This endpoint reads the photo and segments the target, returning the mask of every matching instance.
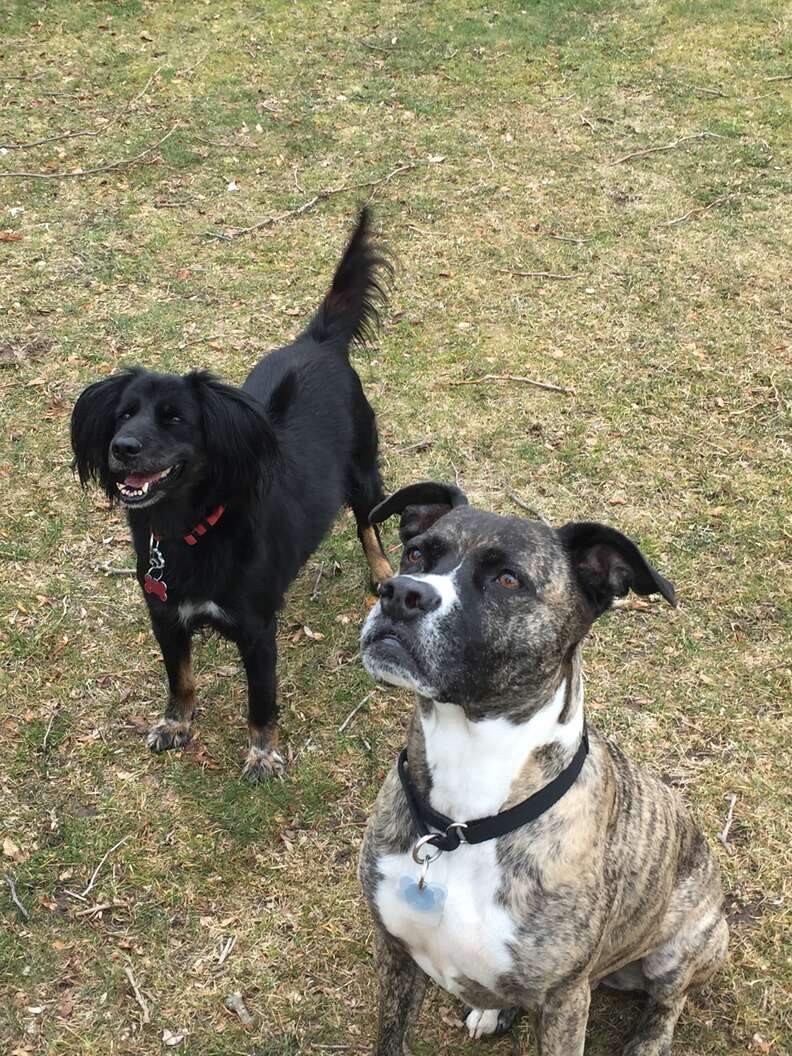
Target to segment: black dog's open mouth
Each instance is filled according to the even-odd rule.
[[[126,505],[133,505],[140,504],[151,497],[153,492],[161,487],[163,483],[172,475],[177,475],[181,468],[177,463],[159,471],[148,473],[130,473],[121,481],[116,481],[116,487],[119,491],[122,502]]]

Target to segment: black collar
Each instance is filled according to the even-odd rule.
[[[581,742],[569,765],[544,787],[520,803],[497,814],[463,823],[459,823],[435,810],[426,800],[422,799],[408,771],[407,748],[403,749],[399,755],[397,765],[399,777],[413,821],[421,837],[428,836],[431,830],[439,830],[426,841],[442,851],[453,851],[463,842],[476,844],[505,835],[535,820],[558,802],[573,785],[581,770],[589,751],[588,733],[585,724]]]

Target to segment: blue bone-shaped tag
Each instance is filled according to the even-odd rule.
[[[440,885],[427,883],[421,888],[418,881],[412,877],[404,875],[399,880],[399,893],[401,898],[408,906],[425,914],[435,916],[439,919],[442,914],[447,895],[447,889]]]

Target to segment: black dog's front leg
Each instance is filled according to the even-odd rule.
[[[237,642],[246,673],[248,684],[248,718],[250,738],[250,746],[241,777],[253,783],[284,773],[285,762],[278,750],[278,739],[276,691],[276,619],[269,622],[246,627]]]
[[[377,1042],[374,1051],[374,1056],[409,1056],[410,1050],[427,984],[427,976],[418,966],[407,951],[381,927],[375,927],[375,960],[380,986],[379,1021]]]
[[[157,753],[172,748],[181,748],[189,742],[191,735],[191,724],[195,708],[195,690],[192,670],[191,651],[191,634],[183,627],[171,621],[158,620],[152,617],[152,628],[162,651],[170,690],[164,717],[151,728],[147,737],[147,745]]]

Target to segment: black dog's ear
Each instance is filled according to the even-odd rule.
[[[108,474],[108,449],[116,428],[116,411],[122,394],[131,380],[140,373],[140,368],[133,367],[119,372],[89,386],[81,394],[75,404],[71,418],[71,442],[74,455],[73,468],[78,472],[81,484],[85,485],[93,478],[105,488],[111,498],[117,498]]]
[[[195,387],[201,407],[208,476],[218,491],[228,496],[251,489],[259,479],[269,480],[272,465],[278,450],[275,435],[266,417],[263,405],[243,390],[223,383],[208,371],[195,371],[187,375],[187,380]]]
[[[626,595],[630,589],[641,596],[659,592],[674,608],[677,604],[673,584],[654,569],[646,560],[637,546],[623,534],[609,527],[593,522],[571,522],[558,529],[558,533],[570,556],[571,564],[583,591],[595,610],[595,616],[601,615],[610,605],[614,598]]]
[[[422,482],[407,486],[394,493],[373,509],[369,515],[370,524],[378,524],[397,513],[402,513],[400,525],[400,536],[402,544],[425,531],[440,518],[454,508],[467,505],[468,501],[464,493],[454,485],[432,482]]]

